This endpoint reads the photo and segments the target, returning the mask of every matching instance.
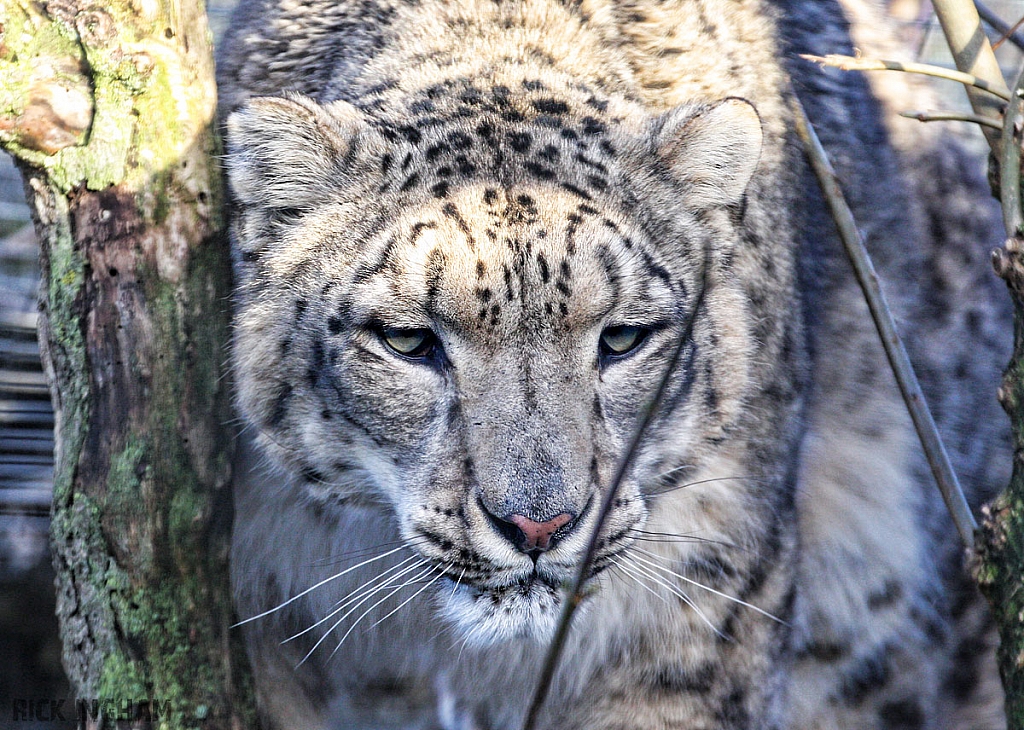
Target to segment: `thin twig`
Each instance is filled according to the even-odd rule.
[[[792,101],[797,132],[803,142],[807,154],[831,211],[846,252],[852,263],[857,280],[864,294],[884,349],[913,422],[932,472],[963,542],[969,548],[973,547],[976,522],[970,510],[924,398],[903,343],[897,332],[894,320],[880,287],[879,281],[851,212],[845,200],[836,175],[798,99]]]
[[[927,112],[921,111],[902,111],[899,116],[923,122],[944,121],[956,121],[973,123],[992,128],[1001,130],[1003,125],[995,119],[985,116],[960,112],[946,111]]]
[[[539,713],[547,697],[562,654],[574,613],[586,596],[583,587],[596,553],[601,531],[610,513],[620,486],[632,464],[644,435],[658,409],[672,375],[684,349],[691,340],[694,323],[703,304],[707,281],[707,257],[705,257],[701,284],[689,319],[653,396],[646,406],[626,450],[600,506],[597,519],[571,585],[551,643],[547,652],[537,686],[526,716],[523,730],[534,730]]]
[[[993,51],[1005,41],[1008,40],[1020,49],[1024,51],[1024,38],[1018,30],[1024,21],[1024,17],[1012,26],[1007,23],[980,0],[974,0],[974,4],[982,20],[1000,34],[1000,38],[992,44]]]
[[[1008,92],[1003,88],[971,74],[934,65],[914,62],[860,58],[836,54],[821,56],[801,54],[802,59],[845,70],[873,71],[878,70],[893,70],[919,74],[942,78],[980,89],[1005,101],[1009,99]]]
[[[1024,123],[1024,70],[1015,81],[1011,100],[1006,110],[999,150],[1000,164],[1000,195],[1004,224],[1009,237],[1014,238],[1024,233],[1024,221],[1022,217],[1020,182],[1021,144],[1021,134]]]
[[[983,30],[977,8],[972,0],[932,0],[932,6],[941,26],[956,67],[960,72],[971,75],[987,84],[991,93],[1005,100],[1009,96],[1006,83],[988,39]],[[1002,118],[1002,106],[992,97],[978,91],[981,85],[967,85],[965,90],[974,113],[998,119]],[[990,128],[981,127],[983,134],[992,151],[998,155],[999,134]]]

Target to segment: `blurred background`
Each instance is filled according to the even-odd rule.
[[[57,632],[53,578],[47,541],[52,483],[53,419],[46,382],[39,361],[35,330],[38,307],[38,251],[20,176],[9,158],[0,152],[0,728],[16,727],[20,729],[74,727],[74,723],[12,721],[12,699],[71,699],[71,691],[61,666],[61,650]],[[917,60],[954,67],[928,0],[889,0],[888,11],[898,24],[907,53],[901,60]],[[993,42],[1024,16],[1024,0],[985,0],[985,7],[979,7]],[[933,81],[943,110],[970,111],[963,90],[953,82]],[[236,0],[213,0],[207,10],[215,40],[221,36]],[[1021,49],[1009,40],[1002,42],[996,52],[1007,78],[1014,78],[1022,62]],[[978,165],[985,165],[987,150],[979,132],[970,124],[954,123],[978,150]],[[1016,35],[1024,45],[1024,27]]]

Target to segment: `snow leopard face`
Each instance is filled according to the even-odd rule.
[[[614,563],[645,519],[647,495],[673,475],[695,467],[722,441],[750,383],[751,326],[742,321],[746,299],[729,272],[729,246],[737,240],[736,220],[760,151],[760,122],[751,105],[739,100],[682,108],[654,117],[624,106],[602,116],[571,98],[542,98],[519,116],[455,115],[454,123],[397,129],[341,101],[324,107],[302,97],[257,99],[229,119],[229,175],[238,207],[234,230],[238,293],[234,355],[241,410],[259,432],[264,450],[292,474],[303,491],[330,510],[350,502],[377,505],[411,547],[447,577],[443,609],[466,636],[477,642],[550,635],[561,607],[562,586],[573,577],[634,432],[682,338],[684,342],[665,394],[599,533],[591,579]]]

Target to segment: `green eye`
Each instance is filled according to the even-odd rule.
[[[600,347],[601,355],[605,357],[612,357],[624,355],[639,346],[650,331],[641,327],[629,325],[621,325],[606,328],[602,333],[600,339]]]
[[[426,328],[380,328],[379,333],[380,338],[389,349],[402,356],[412,358],[423,358],[429,356],[436,345],[436,339],[432,331]]]

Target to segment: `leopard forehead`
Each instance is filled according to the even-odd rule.
[[[357,320],[380,320],[394,326],[428,326],[432,320],[462,331],[481,330],[504,339],[544,327],[576,332],[613,317],[624,322],[670,320],[690,285],[689,267],[672,267],[680,262],[665,259],[642,231],[616,213],[601,210],[571,194],[552,187],[516,186],[508,188],[483,183],[468,185],[405,216],[370,242],[352,273],[351,315]]]

